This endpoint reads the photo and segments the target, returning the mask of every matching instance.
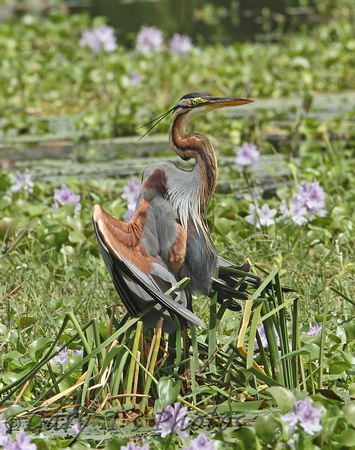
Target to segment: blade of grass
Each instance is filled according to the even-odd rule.
[[[196,329],[194,325],[192,325],[190,329],[190,332],[192,344],[192,354],[190,357],[191,380],[191,382],[192,393],[195,393],[194,392],[198,385],[196,381],[196,379],[195,374],[198,369],[199,365],[198,345]],[[196,404],[197,402],[197,398],[195,394],[193,394],[193,403]]]
[[[292,308],[292,339],[291,343],[293,352],[300,349],[299,320],[299,314],[298,309],[299,305],[298,298],[296,298],[293,303]],[[297,388],[300,370],[299,364],[296,362],[300,360],[300,356],[296,355],[291,357],[291,366],[293,381],[293,388]]]
[[[85,364],[92,358],[93,358],[100,352],[112,343],[116,339],[120,336],[125,334],[128,329],[132,326],[145,314],[155,305],[151,303],[136,317],[129,320],[119,329],[97,347],[92,350],[89,354],[76,364],[63,375],[59,377],[56,381],[56,385],[60,384],[63,380],[81,367]],[[44,391],[37,401],[38,403],[44,396],[48,395],[48,393],[53,387],[52,385],[48,390]],[[71,338],[67,343],[67,345],[75,339]],[[90,321],[90,325],[93,323]],[[58,335],[58,340],[60,335]]]
[[[243,348],[243,344],[248,324],[252,306],[252,302],[257,299],[266,287],[273,279],[278,270],[277,268],[272,271],[254,293],[251,298],[246,301],[243,316],[243,323],[241,328],[238,334],[237,344],[237,348]]]
[[[163,317],[158,321],[155,333],[156,335],[156,339],[154,344],[154,348],[150,364],[148,372],[144,367],[145,372],[147,373],[148,377],[145,384],[143,394],[146,395],[149,393],[152,380],[157,384],[157,380],[153,377],[154,372],[154,368],[158,357],[159,348],[162,335],[162,327]],[[140,408],[144,415],[146,411],[148,402],[148,397],[143,397],[140,404]]]
[[[176,367],[179,367],[181,361],[182,353],[183,355],[182,344],[182,333],[180,323],[175,314],[173,314],[173,317],[176,325],[175,340],[175,346],[176,350],[174,364],[175,362]],[[184,357],[186,356],[185,354]]]
[[[88,389],[90,385],[90,381],[94,374],[95,369],[95,367],[97,372],[96,359],[92,358],[89,362],[88,367],[85,378],[82,390],[81,399],[81,406],[87,405],[87,401],[89,400],[87,397]]]
[[[262,307],[263,313],[262,319],[266,338],[268,344],[268,348],[270,357],[270,362],[272,377],[284,386],[283,372],[282,368],[282,364],[280,358],[276,335],[273,321],[271,315],[265,319],[265,315],[267,315],[270,311],[268,303],[263,303]]]
[[[11,246],[4,254],[0,256],[0,260],[3,259],[4,259],[15,249],[28,233],[28,229],[26,228],[25,230],[21,232],[21,233],[16,239]],[[4,239],[6,239],[5,237]]]
[[[121,349],[121,351],[117,356],[116,360],[118,363],[118,367],[113,371],[112,376],[114,382],[111,391],[112,396],[117,396],[119,393],[119,388],[126,363],[127,360],[129,355],[129,352],[125,350],[124,345]]]
[[[276,328],[278,332],[280,343],[281,352],[281,356],[285,354],[289,353],[290,349],[286,316],[286,308],[281,308],[276,316],[275,314],[276,322]],[[287,388],[292,388],[293,384],[292,377],[292,370],[289,358],[282,359],[283,369],[284,383]],[[278,273],[277,275],[276,273],[274,281],[274,290],[276,298],[276,302],[279,306],[284,303],[283,299],[283,295],[280,281]]]
[[[324,353],[325,335],[326,329],[325,331],[329,304],[330,300],[330,290],[331,289],[327,288],[325,294],[325,303],[323,313],[322,327],[320,343],[319,360],[318,384],[318,388],[321,389],[323,388],[323,375]]]
[[[209,310],[210,312],[210,317],[208,329],[208,358],[211,358],[217,348],[217,305],[217,294],[215,291],[214,294],[211,298]],[[209,366],[211,372],[216,374],[217,370],[214,357],[212,359]]]
[[[309,360],[308,362],[309,364],[310,380],[312,392],[312,395],[315,395],[315,387],[313,375],[312,364],[312,360],[311,353],[309,353]]]
[[[257,327],[259,320],[261,309],[263,305],[264,304],[259,304],[255,309],[253,313],[253,316],[250,328],[249,337],[247,344],[247,348],[246,367],[248,369],[253,366],[254,346]]]
[[[55,347],[61,335],[64,331],[66,326],[69,319],[68,313],[66,314],[63,320],[63,323],[56,338],[46,354],[37,364],[22,377],[9,385],[5,386],[4,388],[0,389],[0,395],[6,392],[10,391],[0,402],[0,406],[8,400],[19,389],[21,389],[28,379],[38,372],[41,367],[49,361],[61,351],[65,346],[63,345],[61,349],[55,351]],[[67,346],[78,337],[78,333],[67,342]],[[87,326],[91,325],[91,320],[90,322]]]
[[[253,374],[256,378],[262,381],[269,386],[283,386],[282,383],[281,383],[274,379],[261,372],[259,370],[252,366],[248,371]]]
[[[93,329],[95,341],[95,347],[97,347],[99,346],[101,342],[99,329],[98,322],[99,321],[95,320],[93,322]],[[101,352],[97,354],[98,366],[101,367],[106,356],[106,350],[102,350]]]
[[[331,286],[328,288],[330,289],[335,293],[340,296],[344,299],[350,303],[354,306],[355,306],[355,301],[351,299],[343,293],[335,288]]]
[[[158,384],[158,381],[150,371],[146,369],[142,363],[138,359],[128,347],[124,346],[125,349],[130,355],[135,362],[135,363],[139,365],[143,371],[147,374],[148,377],[147,380],[151,379],[149,380],[153,381],[156,384]],[[130,394],[125,393],[126,396]],[[145,395],[149,395],[147,394],[142,394]]]
[[[126,389],[126,393],[128,394],[132,393],[132,389],[135,370],[136,363],[135,362],[136,357],[138,349],[139,343],[142,337],[142,333],[143,323],[142,321],[138,321],[136,326],[136,330],[133,343],[132,352],[134,358],[131,358],[130,365],[129,365],[127,382]],[[132,400],[128,396],[125,401],[126,404]]]
[[[137,361],[135,365],[134,381],[133,386],[133,392],[134,396],[132,398],[132,403],[135,404],[136,400],[137,389],[138,385],[139,371],[139,365],[141,357],[141,353],[138,349],[137,351]]]

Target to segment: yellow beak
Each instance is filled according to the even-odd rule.
[[[206,100],[200,105],[205,107],[206,109],[211,110],[227,107],[238,106],[245,104],[252,103],[253,101],[254,100],[247,99],[228,97],[207,97],[203,100]]]

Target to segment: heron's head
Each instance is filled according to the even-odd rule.
[[[222,108],[227,107],[237,106],[253,102],[253,100],[247,99],[238,98],[230,97],[219,97],[211,96],[199,93],[190,93],[183,96],[176,105],[173,109],[174,113],[185,113],[189,120],[210,111]]]
[[[143,126],[152,125],[141,137],[139,141],[161,121],[171,113],[172,113],[172,122],[177,116],[184,115],[183,119],[181,123],[184,126],[194,118],[213,110],[228,107],[237,106],[253,102],[254,100],[230,97],[215,97],[200,93],[191,93],[183,96],[176,105],[169,110]]]

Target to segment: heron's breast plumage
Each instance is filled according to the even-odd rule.
[[[188,276],[190,281],[186,289],[190,292],[200,292],[208,295],[210,292],[212,276],[214,276],[217,262],[216,251],[212,241],[204,214],[201,210],[201,204],[199,200],[200,172],[198,164],[191,170],[185,170],[178,168],[173,162],[166,162],[164,163],[156,163],[150,166],[144,171],[143,178],[143,188],[154,185],[165,186],[164,196],[170,203],[177,222],[182,226],[186,233],[185,254],[184,260],[181,266],[178,274],[180,279]],[[181,261],[181,246],[182,239],[180,239],[179,249]],[[159,190],[160,194],[163,195],[163,190]],[[156,179],[161,177],[161,182]]]

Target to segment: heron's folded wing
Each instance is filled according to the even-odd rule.
[[[95,232],[101,253],[116,289],[131,316],[135,316],[143,311],[149,301],[154,301],[158,303],[143,319],[146,325],[154,327],[159,317],[163,316],[165,324],[164,329],[169,332],[175,328],[175,323],[167,311],[174,313],[191,324],[195,324],[205,328],[204,322],[186,308],[187,302],[185,292],[178,290],[174,291],[175,298],[163,293],[176,284],[178,280],[159,256],[149,256],[145,250],[142,237],[144,233],[144,209],[148,206],[141,202],[140,211],[137,210],[130,224],[126,224],[112,217],[97,205],[94,207],[93,218]]]
[[[251,267],[250,263],[247,261],[240,265],[239,266],[230,262],[219,256],[218,255],[217,266],[219,267],[218,274],[218,279],[214,280],[215,288],[213,283],[212,286],[218,293],[219,291],[227,297],[224,298],[237,298],[243,300],[249,299],[247,289],[250,288],[257,288],[264,279],[260,277],[260,281],[248,275],[250,271]],[[293,292],[295,291],[291,288],[282,285],[282,292]],[[232,270],[236,270],[243,273],[236,273]],[[266,287],[271,289],[272,283]],[[235,290],[236,286],[238,290]]]

